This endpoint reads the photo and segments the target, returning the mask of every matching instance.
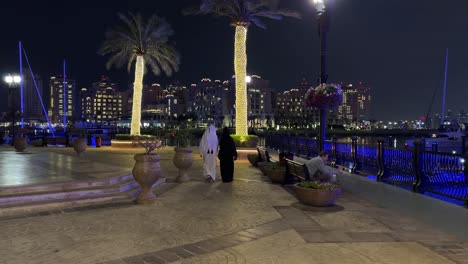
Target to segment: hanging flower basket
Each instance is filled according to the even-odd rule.
[[[322,109],[333,109],[338,107],[342,102],[342,91],[340,86],[336,84],[322,84],[315,88],[310,88],[307,92],[305,96],[304,102],[307,107],[312,107]]]

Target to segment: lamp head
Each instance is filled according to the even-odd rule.
[[[4,77],[4,81],[8,84],[10,85],[15,84],[19,84],[21,81],[21,77],[17,75],[8,75]]]
[[[21,82],[21,77],[17,75],[13,76],[13,83],[16,83],[17,84]]]
[[[8,75],[4,77],[4,81],[9,84],[12,84],[13,82],[13,76],[9,75]]]
[[[313,5],[314,5],[317,10],[319,13],[323,13],[325,10],[325,0],[311,0]]]
[[[251,80],[251,76],[246,76],[246,83],[250,83],[252,79]]]

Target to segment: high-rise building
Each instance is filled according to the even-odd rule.
[[[49,80],[50,94],[50,100],[49,115],[53,123],[64,123],[64,116],[66,116],[67,120],[73,117],[75,109],[74,103],[75,93],[75,80],[66,78],[65,81],[62,75],[58,75],[54,76],[51,76]],[[63,88],[65,83],[65,89]]]
[[[249,127],[268,127],[267,121],[272,115],[271,91],[269,87],[269,81],[264,79],[257,75],[251,75],[250,81],[247,85],[248,95],[248,113]]]
[[[45,117],[41,102],[41,99],[43,102],[43,82],[40,76],[36,74],[35,79],[35,83],[30,72],[31,71],[24,70],[23,76],[23,80],[24,110],[24,119],[28,121],[41,121],[45,119]],[[37,84],[37,90],[35,84]]]
[[[92,84],[92,89],[82,88],[80,92],[80,104],[81,120],[91,123],[110,125],[121,119],[123,114],[127,111],[128,92],[120,92],[117,84],[110,81],[108,77],[102,76],[101,80]]]
[[[219,80],[212,81],[212,80],[208,78],[204,78],[197,84],[192,84],[190,88],[188,93],[189,97],[188,111],[197,115],[198,121],[204,123],[213,122],[218,125],[222,121],[223,115],[222,99],[223,89],[223,83]]]
[[[276,94],[275,122],[277,126],[291,128],[291,127],[300,128],[309,128],[315,126],[319,121],[319,111],[314,108],[306,107],[304,101],[304,97],[307,91],[311,86],[304,78],[296,88],[291,89],[285,92]]]
[[[248,111],[247,109],[248,117],[249,127],[261,127],[272,126],[270,121],[273,117],[272,102],[272,94],[268,81],[257,75],[251,75],[247,84],[247,103]],[[231,79],[232,80],[219,83],[217,90],[221,91],[221,117],[225,118],[222,120],[223,126],[233,126],[234,124],[236,103],[235,84],[236,80],[234,75]]]
[[[359,122],[370,119],[371,107],[372,100],[371,89],[366,85],[361,82],[355,83],[341,83],[343,95],[343,100],[342,104],[338,107],[337,111],[338,119],[345,123],[354,123]]]

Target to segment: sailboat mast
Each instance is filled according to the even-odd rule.
[[[446,94],[447,79],[448,63],[448,47],[446,50],[445,71],[444,72],[444,85],[443,90],[442,107],[441,120],[441,124],[439,125],[443,126],[445,121],[445,112]]]
[[[67,124],[67,117],[68,111],[67,106],[68,94],[67,90],[66,73],[66,61],[64,58],[63,63],[63,120],[64,132],[66,132]]]
[[[22,62],[23,64],[22,53],[22,43],[20,40],[18,45],[19,49],[19,62],[20,80],[20,96],[21,114],[21,128],[24,128],[24,82],[23,69]]]

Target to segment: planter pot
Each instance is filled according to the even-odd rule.
[[[31,141],[31,145],[35,147],[42,147],[42,140],[36,140],[32,142]]]
[[[266,174],[270,179],[273,183],[283,183],[285,182],[286,168],[282,167],[268,167],[264,170],[266,170]]]
[[[87,140],[84,138],[77,138],[73,140],[73,147],[79,157],[81,154],[81,153],[85,151],[87,147]]]
[[[252,166],[257,167],[259,161],[258,154],[248,154],[247,157],[249,161]]]
[[[300,187],[296,184],[295,186],[297,197],[301,203],[308,205],[320,207],[329,206],[334,205],[337,198],[341,193],[341,187],[331,191]]]
[[[176,179],[177,182],[186,182],[190,180],[190,178],[188,175],[188,170],[192,165],[193,161],[193,157],[192,152],[194,151],[190,148],[185,148],[177,147],[173,150],[175,150],[175,154],[173,160],[173,164],[179,169],[179,173],[177,178]]]
[[[135,161],[136,161],[132,172],[135,180],[137,181],[141,188],[141,192],[135,201],[139,204],[149,204],[153,203],[156,197],[152,191],[152,187],[159,179],[161,175],[160,166],[160,156],[156,154],[152,155],[140,154],[136,154],[134,157]]]
[[[22,137],[15,137],[14,140],[14,147],[17,152],[21,152],[25,150],[27,146],[27,139]]]
[[[259,162],[258,165],[258,167],[264,175],[266,175],[266,171],[267,167],[275,166],[279,166],[276,163],[272,162]]]

